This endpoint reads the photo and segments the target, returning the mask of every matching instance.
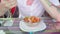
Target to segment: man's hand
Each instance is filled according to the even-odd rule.
[[[57,30],[60,30],[60,22],[56,22],[55,27]]]
[[[56,21],[59,22],[60,22],[60,15],[56,17]]]
[[[6,7],[4,3],[0,3],[0,16],[2,16],[6,13],[6,9],[5,11]]]

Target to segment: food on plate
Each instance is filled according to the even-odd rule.
[[[29,22],[28,17],[25,17],[24,20],[25,22]]]
[[[24,20],[24,21],[28,23],[29,22],[33,23],[37,23],[40,22],[40,18],[33,16],[29,17],[25,17]]]

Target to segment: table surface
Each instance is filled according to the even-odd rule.
[[[11,33],[16,34],[29,34],[29,32],[25,32],[23,31],[19,28],[19,24],[21,20],[22,19],[17,18],[13,18],[13,22],[14,21],[12,26],[6,26],[0,27],[0,30],[4,30],[5,32],[11,34],[9,33],[13,34]],[[44,34],[47,33],[45,34],[51,33],[60,32],[60,29],[56,29],[55,25],[56,27],[56,23],[50,19],[44,19],[44,21],[47,27],[45,30],[40,32],[41,31],[32,33],[35,34],[41,34],[39,33]]]

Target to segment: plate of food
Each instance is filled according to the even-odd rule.
[[[34,32],[41,31],[46,29],[46,25],[43,20],[38,17],[32,16],[30,17],[26,17],[21,21],[20,22],[19,26],[22,31],[29,32]]]

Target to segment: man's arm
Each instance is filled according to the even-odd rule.
[[[0,16],[3,16],[7,11],[5,7],[6,7],[5,4],[1,3],[0,4]]]
[[[48,3],[48,0],[40,0],[40,1],[44,7],[45,9],[50,15],[52,17],[59,21],[60,21],[60,14],[57,9],[57,8],[51,5],[49,1]]]

